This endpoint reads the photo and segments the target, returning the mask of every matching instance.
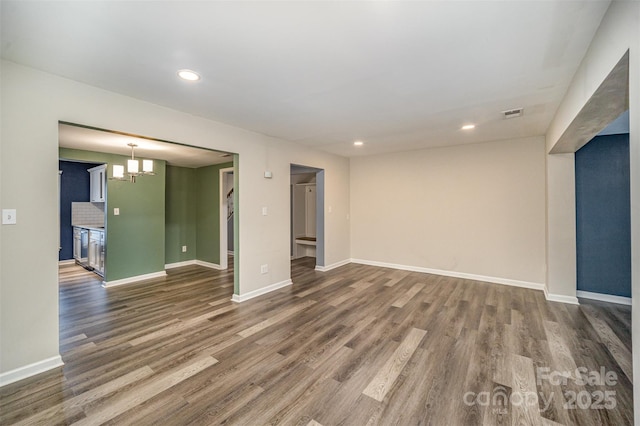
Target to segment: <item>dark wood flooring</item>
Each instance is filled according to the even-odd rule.
[[[379,424],[488,425],[629,425],[633,423],[632,403],[630,307],[585,301],[579,306],[547,302],[542,292],[460,279],[352,264],[325,273],[313,271],[313,259],[300,259],[292,265],[292,286],[240,304],[230,302],[233,289],[232,271],[221,272],[197,266],[170,270],[167,277],[127,286],[103,289],[97,277],[76,266],[60,267],[60,348],[64,367],[0,388],[0,424],[118,424],[351,425]]]

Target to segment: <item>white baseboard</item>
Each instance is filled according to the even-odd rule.
[[[547,301],[549,301],[570,304],[579,305],[579,302],[577,298],[578,297],[563,295],[549,293],[545,285],[544,291],[545,297]]]
[[[34,363],[0,374],[0,387],[16,382],[64,365],[64,364],[60,355],[59,355]]]
[[[434,269],[422,267],[404,265],[358,259],[351,259],[352,264],[353,263],[396,269],[445,276],[472,280],[512,286],[537,290],[544,290],[545,286],[543,283],[538,283],[495,277],[472,274],[459,272]]]
[[[169,269],[181,267],[185,266],[196,265],[205,267],[218,270],[222,270],[221,265],[216,264],[195,259],[191,260],[179,262],[164,265],[165,269]]]
[[[583,291],[577,290],[577,297],[582,298],[596,300],[606,302],[632,306],[632,298],[605,294]]]
[[[152,273],[140,275],[112,281],[103,281],[102,287],[107,288],[134,283],[139,281],[163,277],[167,275],[164,270]]]
[[[178,262],[167,264],[165,264],[164,268],[167,269],[177,268],[186,266],[195,265],[197,260],[193,259],[191,260],[190,260]]]
[[[227,252],[228,256],[234,256],[234,251],[229,251]]]
[[[351,259],[347,259],[342,261],[331,264],[332,265],[322,266],[316,265],[315,269],[316,271],[325,272],[332,270],[350,263],[353,261]]]
[[[60,266],[65,265],[75,264],[76,263],[75,259],[68,259],[70,260],[65,260],[59,261],[59,264]]]
[[[218,264],[216,264],[199,260],[195,260],[195,264],[201,266],[213,269],[222,270],[222,267]]]
[[[231,301],[235,302],[240,303],[248,300],[265,294],[293,284],[290,278],[284,281],[270,285],[266,287],[262,288],[240,295],[233,294]]]

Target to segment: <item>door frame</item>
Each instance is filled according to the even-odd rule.
[[[228,206],[226,194],[227,192],[225,174],[231,173],[235,172],[234,167],[219,169],[220,205],[220,250],[220,257],[219,261],[220,269],[224,270],[228,269],[228,243],[227,220],[227,210]],[[236,220],[235,216],[233,220]]]

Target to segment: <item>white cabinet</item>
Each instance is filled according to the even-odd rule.
[[[90,202],[106,202],[106,164],[89,169],[87,170],[90,174]]]

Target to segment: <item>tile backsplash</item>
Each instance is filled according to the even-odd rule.
[[[104,227],[105,209],[105,203],[76,202],[72,202],[72,218],[71,216],[72,226],[78,226],[82,225],[96,227]]]

